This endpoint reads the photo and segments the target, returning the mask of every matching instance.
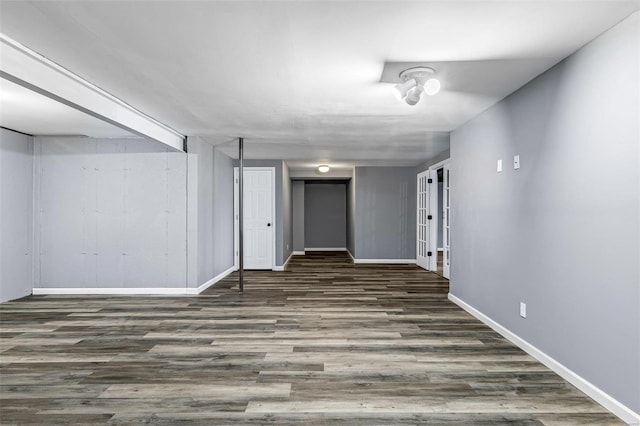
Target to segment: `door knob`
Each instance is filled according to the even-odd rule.
[[[267,223],[267,226],[270,227],[271,225],[271,223]]]

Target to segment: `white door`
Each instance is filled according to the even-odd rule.
[[[274,231],[275,227],[274,218],[274,170],[265,168],[245,168],[243,178],[243,209],[244,269],[272,269],[274,256]]]
[[[444,219],[443,228],[443,276],[448,279],[450,276],[450,217],[451,219],[450,210],[451,201],[450,196],[450,168],[449,164],[446,164],[443,169],[443,221]]]
[[[421,267],[428,270],[437,270],[437,250],[436,246],[437,242],[437,227],[435,215],[437,198],[434,189],[437,188],[437,171],[429,170],[418,174],[417,179],[417,230],[416,264]]]

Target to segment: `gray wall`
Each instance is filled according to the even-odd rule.
[[[640,413],[640,209],[639,205],[640,89],[640,15],[636,13],[509,97],[452,133],[451,142],[452,172],[452,247],[451,292],[461,299],[532,344],[635,411]],[[520,154],[521,170],[513,170],[511,157]],[[527,319],[519,317],[520,301],[527,303]],[[496,174],[496,159],[503,159],[504,171]]]
[[[0,128],[0,302],[16,299],[31,294],[33,280],[32,271],[33,236],[32,230],[33,212],[33,137]]]
[[[214,207],[217,203],[214,202],[214,146],[198,139],[194,139],[188,138],[188,153],[197,154],[197,275],[197,279],[196,286],[202,285],[216,275],[214,271],[215,254],[214,249],[215,239],[214,234],[215,230],[214,221]],[[231,207],[233,210],[233,203]]]
[[[357,186],[355,192],[355,253],[351,252],[359,259],[415,259],[416,223],[416,167],[356,167],[355,172],[355,178]]]
[[[34,287],[186,287],[186,243],[187,219],[186,180],[187,158],[184,153],[170,152],[160,143],[138,139],[95,139],[76,137],[36,137],[35,142],[35,211],[39,212],[35,219],[35,272]]]
[[[347,249],[355,259],[356,256],[355,241],[355,191],[356,179],[355,172],[353,178],[347,182],[347,203],[346,207],[347,211]]]
[[[450,151],[449,149],[445,151],[444,151],[433,158],[421,164],[416,167],[416,174],[418,174],[429,169],[429,167],[440,162],[450,158]]]
[[[197,193],[196,207],[197,211],[197,281],[189,281],[189,287],[195,287],[200,286],[233,266],[234,262],[233,245],[234,245],[233,222],[233,160],[205,141],[199,138],[189,138],[188,154],[197,157],[197,187],[191,189]],[[191,161],[189,167],[195,167]]]
[[[213,276],[216,276],[234,266],[234,193],[233,170],[233,160],[218,149],[214,149],[214,189],[213,193],[214,213],[214,248],[213,252],[214,258],[214,263]]]
[[[306,248],[346,248],[347,239],[346,182],[321,182],[307,181],[304,188],[304,243]]]
[[[288,165],[283,161],[282,178],[282,209],[283,233],[282,262],[277,264],[282,265],[290,256],[293,250],[293,222],[292,218],[293,214],[292,191],[292,182],[290,178]]]
[[[293,251],[304,251],[305,247],[305,237],[304,228],[305,224],[304,220],[305,210],[304,206],[305,182],[300,180],[301,181],[292,181],[292,203],[293,243]]]

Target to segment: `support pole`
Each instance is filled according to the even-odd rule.
[[[239,182],[238,180],[239,188],[238,212],[239,216],[238,220],[239,226],[239,246],[238,250],[239,256],[239,290],[242,294],[244,290],[243,273],[244,264],[243,253],[244,249],[243,240],[243,191],[243,144],[244,140],[240,137],[238,140],[239,144]]]

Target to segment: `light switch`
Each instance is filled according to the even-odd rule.
[[[503,160],[499,159],[497,161],[497,172],[502,172],[502,161]]]
[[[519,155],[515,155],[513,159],[513,164],[514,170],[516,170],[520,168],[520,160]]]
[[[526,303],[522,302],[520,302],[520,315],[522,318],[526,318],[527,314],[526,309]]]

